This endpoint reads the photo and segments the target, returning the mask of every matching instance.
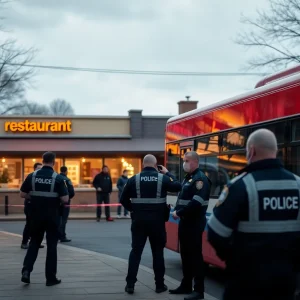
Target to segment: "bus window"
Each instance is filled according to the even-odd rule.
[[[223,152],[228,151],[244,149],[246,144],[247,135],[247,131],[245,130],[240,130],[238,131],[234,131],[228,132],[223,134],[223,141],[222,150]]]
[[[167,144],[166,151],[166,167],[179,181],[180,171],[180,157],[179,144]]]
[[[299,176],[300,176],[300,146],[290,147],[289,155],[288,159],[289,163],[288,166],[289,164],[288,170],[292,172]]]
[[[214,155],[212,154],[218,155],[219,153],[219,136],[217,135],[213,135],[215,136],[205,137],[198,140],[197,141],[196,152],[197,150],[198,155]]]
[[[244,168],[247,164],[246,156],[244,152],[243,154],[239,153],[241,154],[232,154],[222,155],[218,157],[219,164],[219,168],[224,170],[224,171],[228,176],[229,180],[231,180],[238,175],[238,172]]]

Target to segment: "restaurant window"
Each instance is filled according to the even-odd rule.
[[[91,187],[94,178],[100,171],[101,173],[102,165],[102,159],[100,158],[66,158],[65,161],[65,165],[68,169],[68,176],[72,182],[75,187]]]
[[[180,177],[180,153],[179,144],[167,144],[166,147],[166,167],[178,180]]]
[[[10,158],[3,157],[0,161],[0,184],[1,188],[19,188],[22,183],[22,159],[16,158]]]
[[[128,170],[128,176],[129,178],[138,173],[141,171],[141,159],[139,158],[128,158],[122,157],[124,158],[106,158],[104,159],[104,163],[109,169],[113,184],[113,187],[116,187],[117,182],[119,178],[122,174],[124,169]]]
[[[227,151],[239,150],[245,148],[246,144],[246,135],[247,131],[245,130],[240,130],[238,131],[233,131],[224,133],[223,136],[222,151],[226,152]]]
[[[34,171],[34,164],[37,163],[42,163],[42,158],[40,157],[34,157],[32,158],[28,158],[24,159],[24,180],[28,175]],[[62,166],[63,162],[62,158],[56,158],[55,160],[55,164],[54,168],[55,172],[60,173],[60,167]]]

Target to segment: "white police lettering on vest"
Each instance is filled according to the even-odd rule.
[[[154,176],[142,176],[141,179],[141,181],[148,181],[149,182],[154,181],[158,181],[158,178]]]
[[[263,198],[263,202],[264,210],[270,208],[273,210],[279,210],[290,209],[288,210],[298,209],[299,207],[299,200],[297,196],[291,197],[287,196],[289,197],[274,197],[268,198],[270,197],[265,197]]]
[[[52,184],[52,179],[42,178],[36,178],[35,181],[36,183],[47,184]]]

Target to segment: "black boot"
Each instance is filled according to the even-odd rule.
[[[46,282],[46,286],[53,286],[61,283],[61,280],[57,278],[51,280],[47,280]]]
[[[134,292],[134,285],[128,284],[127,284],[125,288],[125,292],[127,292],[129,294],[133,294]]]
[[[181,285],[177,288],[172,290],[173,289],[169,290],[170,295],[171,294],[188,294],[192,293],[192,288],[187,288]]]
[[[25,269],[22,273],[22,276],[21,281],[27,284],[31,283],[30,282],[30,272],[26,270]]]
[[[204,294],[203,292],[201,293],[194,291],[192,293],[184,298],[184,300],[200,300],[204,299]]]
[[[168,289],[168,287],[164,284],[162,285],[157,285],[156,288],[155,292],[157,293],[161,293],[167,291]]]

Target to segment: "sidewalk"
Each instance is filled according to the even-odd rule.
[[[93,210],[93,212],[70,212],[69,218],[67,219],[72,220],[96,220],[96,214]],[[25,215],[23,214],[10,214],[7,216],[3,215],[0,215],[0,222],[7,221],[25,221]],[[111,213],[111,217],[114,219],[117,219],[117,214],[115,213]],[[104,220],[105,220],[105,216],[102,215],[101,221]],[[122,215],[121,214],[121,219],[127,219]]]
[[[0,231],[0,300],[36,300],[40,299],[47,300],[121,300],[126,299],[151,300],[184,299],[183,295],[177,296],[171,295],[167,292],[159,294],[154,293],[155,288],[153,274],[151,270],[145,267],[141,266],[139,272],[134,295],[129,295],[124,292],[125,280],[127,269],[127,263],[125,260],[110,256],[69,246],[58,244],[58,277],[62,279],[62,284],[51,287],[45,287],[45,277],[44,272],[46,248],[40,249],[38,258],[35,264],[34,270],[31,275],[31,285],[25,285],[20,281],[21,277],[21,269],[25,251],[20,248],[21,239],[19,235],[7,233]],[[177,286],[179,282],[165,275],[165,282],[169,288],[173,288]],[[206,300],[216,300],[218,299],[206,295]]]

